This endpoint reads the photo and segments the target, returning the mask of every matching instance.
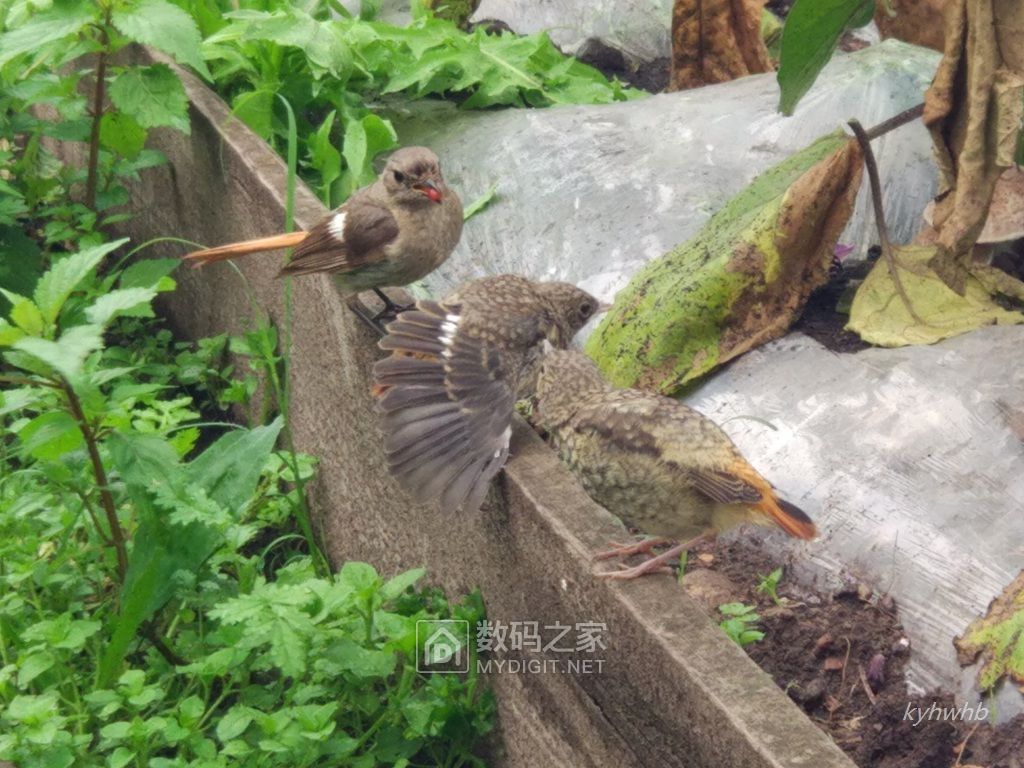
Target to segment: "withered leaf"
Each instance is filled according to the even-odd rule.
[[[676,0],[673,7],[672,28],[672,59],[669,91],[682,90],[730,80],[751,74],[772,71],[772,64],[761,34],[761,17],[765,0]]]

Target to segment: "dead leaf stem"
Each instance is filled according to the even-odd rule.
[[[870,145],[870,138],[857,119],[848,122],[856,137],[861,148],[870,183],[871,195],[882,253],[895,289],[908,312],[915,321],[922,325],[928,325],[916,312],[908,296],[898,273],[896,261],[886,223],[882,200],[881,187],[877,164]]]

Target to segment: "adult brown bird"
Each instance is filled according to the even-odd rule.
[[[507,459],[515,402],[533,391],[543,343],[564,348],[600,307],[598,300],[576,286],[559,282],[537,282],[514,275],[501,275],[471,281],[440,302],[422,301],[389,324],[380,347],[393,353],[374,366],[375,388],[383,421],[390,470],[417,501],[439,500],[444,511],[475,511],[481,504],[491,479]]]
[[[463,223],[463,209],[458,195],[445,184],[437,156],[426,147],[406,147],[393,152],[377,181],[358,190],[344,203],[309,231],[284,234],[206,249],[187,254],[184,259],[198,266],[262,251],[294,247],[292,258],[280,271],[278,276],[303,275],[329,271],[343,291],[350,294],[349,304],[363,319],[378,320],[365,316],[355,299],[359,291],[372,290],[385,302],[385,312],[396,313],[400,308],[378,289],[389,286],[404,286],[427,275],[447,259],[460,239]]]
[[[666,565],[710,529],[723,530],[747,521],[766,526],[775,526],[802,540],[816,536],[816,526],[802,510],[778,497],[771,485],[751,466],[728,437],[715,423],[696,411],[668,397],[609,385],[591,360],[578,352],[550,350],[541,361],[537,387],[537,414],[540,425],[548,430],[558,451],[593,499],[631,526],[660,538],[612,550],[607,556],[636,554],[668,540],[683,542],[637,566],[599,575],[624,579],[669,569]]]

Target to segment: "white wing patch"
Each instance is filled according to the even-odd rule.
[[[337,240],[342,241],[344,240],[344,229],[346,218],[346,212],[337,212],[331,220],[328,226],[329,231]]]
[[[461,321],[461,316],[454,314],[446,314],[446,320],[441,325],[441,334],[438,338],[443,347],[442,356],[449,359],[452,355],[452,344],[459,325]]]
[[[501,448],[495,451],[494,456],[495,459],[499,458],[503,452],[508,450],[512,433],[511,427],[506,427],[502,435],[502,440],[503,444]]]

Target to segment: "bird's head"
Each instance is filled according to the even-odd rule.
[[[547,428],[555,427],[571,418],[588,395],[603,392],[610,388],[595,364],[584,353],[573,350],[560,350],[544,340],[536,388],[536,405],[541,424]]]
[[[608,308],[595,297],[570,283],[558,282],[537,283],[537,289],[551,304],[555,311],[560,338],[551,340],[558,346],[566,347],[572,339],[594,316]]]
[[[390,157],[381,175],[385,189],[400,204],[414,206],[430,203],[441,203],[448,191],[441,173],[439,159],[430,149],[423,147],[405,147],[394,152]]]

